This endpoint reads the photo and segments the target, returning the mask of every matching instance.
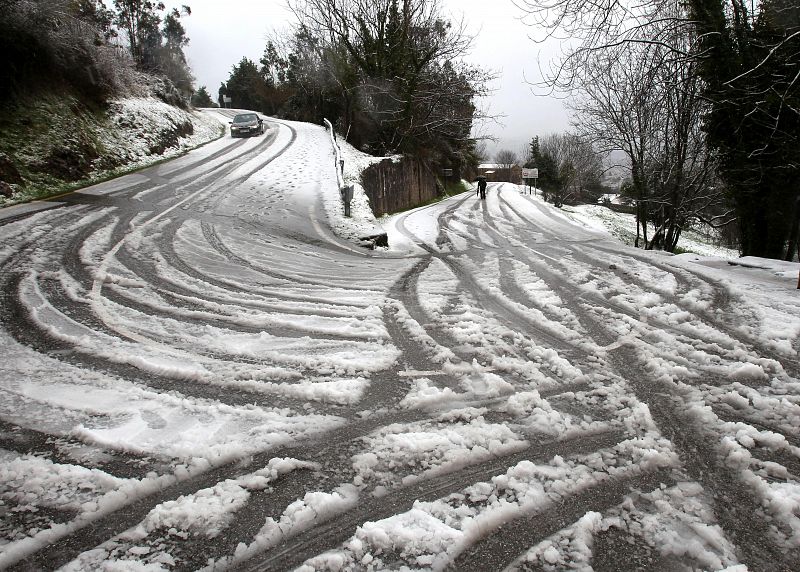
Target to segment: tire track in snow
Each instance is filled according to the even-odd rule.
[[[551,289],[555,289],[563,297],[568,298],[570,295],[568,290],[561,289],[557,286],[559,279],[556,274],[550,275],[543,271],[540,264],[536,264],[530,269],[542,279],[546,281]],[[584,327],[589,327],[593,337],[601,343],[606,345],[610,344],[613,338],[608,335],[602,335],[601,326],[598,321],[594,328],[588,325],[597,320],[593,317],[586,323],[587,317],[583,316]],[[592,298],[593,302],[638,320],[639,316],[635,313],[601,298],[597,296]],[[731,381],[726,378],[722,378],[719,373],[713,371],[711,375],[705,375],[701,381],[705,383],[714,383],[720,386],[730,385]],[[647,327],[651,327],[655,324],[668,331],[672,331],[678,336],[689,337],[688,333],[673,329],[671,325],[649,319]],[[784,436],[790,442],[797,446],[796,438],[780,428],[762,426],[761,428]],[[739,421],[758,428],[759,424],[754,422],[752,418],[740,415],[726,417],[727,420]],[[752,384],[746,379],[737,381],[742,384],[757,387],[763,386],[764,382],[757,380],[753,380]],[[691,364],[692,369],[698,369],[697,365]],[[718,407],[712,404],[713,410],[718,411]],[[581,294],[578,296],[585,299],[585,295]],[[673,357],[672,359],[681,359]]]
[[[665,299],[679,307],[695,315],[706,324],[742,344],[752,353],[761,355],[780,363],[786,372],[796,379],[800,379],[800,360],[784,354],[780,354],[765,345],[759,340],[743,331],[735,325],[723,320],[719,317],[731,308],[733,300],[725,286],[713,280],[702,276],[684,268],[677,268],[628,252],[616,252],[609,248],[604,248],[597,245],[591,245],[590,247],[603,252],[634,258],[640,262],[651,265],[675,277],[680,281],[682,272],[691,273],[698,282],[709,285],[712,289],[714,298],[711,306],[719,310],[715,316],[697,308],[694,304],[688,303],[679,296],[659,293]]]
[[[473,294],[478,304],[496,315],[500,315],[517,326],[517,331],[535,332],[533,339],[543,342],[563,353],[570,355],[574,354],[577,349],[580,354],[586,351],[578,348],[570,341],[554,335],[550,330],[540,327],[538,323],[532,320],[521,317],[517,309],[508,306],[508,302],[519,303],[525,306],[526,302],[519,302],[524,298],[511,296],[507,298],[497,298],[476,282],[460,263],[451,256],[436,253],[436,257],[446,264],[451,271],[462,284],[464,290]],[[507,243],[507,239],[495,226],[487,210],[483,208],[483,217],[487,227],[493,231],[497,240]],[[446,211],[447,216],[440,216],[440,226],[446,225],[448,218],[454,216],[455,207]],[[506,287],[511,287],[501,272],[500,276],[501,286],[505,283]],[[510,256],[505,257],[499,256],[500,261],[506,258],[513,258],[513,253],[509,252]],[[466,199],[456,206],[461,207]]]
[[[534,320],[526,316],[521,315],[518,308],[513,305],[520,303],[517,299],[498,296],[488,291],[457,261],[451,257],[444,256],[440,258],[456,277],[464,289],[472,294],[476,300],[476,304],[495,316],[502,317],[502,322],[513,331],[522,333],[528,336],[537,343],[542,343],[556,350],[559,354],[569,358],[588,357],[588,352],[573,341],[559,337],[548,329],[542,327]]]
[[[155,374],[123,362],[112,362],[88,353],[70,343],[47,336],[47,332],[41,329],[37,323],[30,319],[27,308],[17,302],[2,305],[0,316],[3,321],[7,320],[13,325],[5,328],[21,343],[40,353],[46,354],[53,359],[84,369],[97,371],[112,377],[126,380],[143,386],[158,392],[178,394],[182,397],[216,401],[230,406],[271,405],[280,399],[273,395],[248,390],[242,387],[230,387]],[[9,284],[14,285],[13,279]]]
[[[564,275],[553,272],[548,269],[539,261],[528,259],[526,263],[532,272],[545,282],[550,289],[556,292],[564,299],[570,299],[588,303],[595,307],[601,307],[634,320],[638,325],[646,330],[656,326],[659,330],[669,332],[678,339],[697,340],[709,345],[716,342],[697,337],[665,321],[652,318],[643,321],[638,313],[634,310],[623,306],[598,294],[584,290],[568,282]],[[614,344],[615,336],[610,332],[602,332],[597,318],[584,315],[582,319],[584,328],[591,328],[592,337],[598,339],[601,346],[608,346]],[[720,373],[712,370],[704,374],[703,381],[707,383],[714,383],[718,385],[725,385],[730,383],[730,379],[722,378]],[[764,381],[743,379],[738,383],[760,387],[764,385]],[[706,370],[701,364],[696,364],[686,361],[686,365],[690,365],[695,370]],[[708,327],[716,328],[719,324],[709,316]],[[735,341],[748,348],[746,343],[739,340],[734,336],[729,336]],[[666,300],[671,303],[679,301],[675,298],[667,295]],[[754,348],[749,348],[751,355],[758,356]],[[681,360],[681,356],[672,356],[671,359]],[[581,313],[577,311],[580,320]],[[721,332],[727,335],[723,328]],[[591,327],[594,322],[595,326]]]
[[[216,278],[202,272],[184,261],[174,249],[175,237],[179,227],[179,222],[165,226],[163,239],[159,243],[159,248],[161,253],[171,266],[170,270],[176,271],[201,283],[210,285],[220,290],[241,295],[241,284]],[[269,287],[265,285],[262,291],[252,288],[248,294],[257,294],[267,297],[289,301],[308,302],[308,294],[293,294],[285,290],[281,292],[278,291],[279,285]],[[203,291],[188,289],[184,291],[194,296],[205,296],[212,301],[220,300]],[[348,304],[325,300],[325,305],[335,307],[351,307]],[[242,302],[241,305],[246,308],[247,304]]]
[[[410,510],[417,501],[433,501],[460,491],[475,483],[485,481],[522,461],[548,460],[557,455],[565,458],[613,446],[622,438],[616,431],[603,434],[585,435],[555,442],[532,445],[518,452],[500,456],[459,470],[428,478],[407,486],[395,489],[383,497],[363,496],[355,508],[326,521],[315,525],[285,540],[266,554],[260,555],[236,566],[232,569],[242,572],[262,572],[291,570],[317,554],[337,547],[355,533],[357,527],[368,521],[374,522]]]
[[[59,436],[39,431],[0,419],[0,448],[45,458],[57,464],[74,464],[80,461],[74,457],[97,457],[96,460],[82,461],[84,466],[96,468],[118,478],[143,478],[154,469],[154,459],[126,452],[124,457],[115,451],[96,446],[92,446],[68,436]]]
[[[451,348],[458,344],[444,332],[437,329],[433,333],[428,325],[430,319],[421,306],[417,286],[419,278],[430,265],[434,258],[425,256],[397,280],[389,291],[389,296],[399,301],[417,325],[424,330],[426,335],[440,347]],[[405,348],[404,355],[413,356],[414,367],[410,368],[422,371],[437,369],[441,364],[434,362],[429,355],[436,348],[421,346],[418,342],[410,343],[410,333],[398,330],[397,336],[393,337],[393,343]]]
[[[690,332],[663,319],[653,316],[643,317],[637,309],[628,307],[609,298],[603,293],[597,292],[572,284],[566,290],[562,287],[558,290],[563,298],[578,300],[593,307],[608,310],[620,316],[624,316],[630,319],[645,332],[651,330],[655,327],[659,330],[670,334],[677,340],[697,341],[703,344],[708,351],[712,351],[713,345],[721,343],[715,338],[709,339],[710,332],[704,335],[694,332]],[[531,271],[546,282],[551,289],[560,287],[555,284],[567,282],[565,275],[550,271],[539,260],[529,259],[517,259],[526,263]],[[707,377],[719,379],[720,374],[699,364],[685,362],[694,368],[704,371]],[[604,336],[602,346],[607,346],[616,342],[613,336]],[[737,350],[736,347],[721,347],[719,351],[729,353]],[[732,343],[742,343],[736,337],[731,337]],[[673,302],[669,296],[661,297],[667,302]],[[712,321],[708,326],[717,332]],[[681,360],[680,356],[673,356],[673,359]],[[540,246],[540,250],[546,250],[546,247]],[[692,313],[689,309],[685,311]]]
[[[332,277],[326,277],[314,274],[310,276],[303,276],[299,271],[292,274],[274,271],[261,265],[254,264],[238,255],[225,245],[216,232],[210,225],[203,223],[203,232],[210,245],[217,251],[227,259],[236,265],[251,269],[263,275],[304,287],[311,286],[327,287],[331,285]],[[359,288],[359,290],[369,290],[372,288]],[[342,281],[347,282],[343,276]]]
[[[410,215],[434,207],[434,205],[430,205],[401,215],[397,221],[397,227],[400,233],[429,254],[435,254],[438,252],[431,246],[424,242],[410,230],[406,226],[405,222]],[[443,212],[438,215],[439,226],[440,230],[435,242],[437,246],[441,248],[442,244],[449,242],[444,231],[442,229],[446,228],[448,218],[470,198],[466,197],[455,201],[453,205],[447,207]]]
[[[761,518],[755,527],[748,527],[748,515],[761,514],[760,499],[753,499],[753,491],[736,472],[727,468],[712,443],[716,440],[714,431],[701,427],[682,411],[681,399],[667,387],[653,379],[642,366],[631,367],[640,359],[625,346],[612,351],[611,361],[617,374],[628,382],[639,400],[648,405],[659,428],[676,446],[683,465],[691,475],[716,497],[715,513],[722,526],[741,550],[743,560],[756,570],[768,562],[774,562],[787,570],[796,565],[796,556],[782,554],[782,547],[769,541],[770,535],[769,526]],[[565,288],[567,281],[557,273],[545,278],[539,263],[530,267],[532,272],[542,279],[564,299],[586,299],[639,321],[640,317],[634,312],[598,296],[588,295],[571,285]],[[601,334],[597,342],[602,345],[614,338],[603,334],[600,322],[588,327],[587,322],[598,322],[583,311],[577,309],[576,313],[588,331],[594,335]],[[648,320],[648,326],[675,331],[679,336],[690,336],[685,332],[674,329],[670,324],[657,320]],[[660,265],[653,265],[671,274],[675,272]],[[647,383],[660,388],[661,393],[653,391]],[[480,552],[476,552],[475,562],[481,564]],[[486,216],[487,226],[492,227],[491,218]],[[718,321],[709,319],[713,326],[719,326]],[[690,428],[694,429],[698,435],[692,437]],[[523,548],[525,541],[517,547]]]
[[[760,499],[754,498],[754,490],[742,481],[740,476],[726,467],[713,444],[717,438],[714,431],[700,426],[689,416],[681,412],[686,409],[679,396],[668,386],[652,378],[638,358],[627,346],[622,346],[610,353],[610,359],[616,373],[632,387],[637,398],[648,406],[659,429],[675,446],[684,468],[694,480],[701,483],[715,498],[715,513],[722,527],[742,551],[742,560],[754,569],[759,569],[765,562],[788,563],[790,570],[795,564],[792,556],[784,557],[782,548],[768,541],[771,536],[768,524],[761,518],[751,527],[752,515],[763,514]],[[575,288],[565,280],[553,277],[546,278],[541,270],[536,274],[542,278],[564,299],[586,298],[579,289],[570,296],[570,290]],[[625,310],[597,297],[592,297],[593,301],[598,302],[617,311]],[[577,316],[583,322],[597,320],[578,310]],[[588,332],[596,332],[603,327],[598,322],[595,327],[587,327]],[[602,344],[610,339],[606,335],[596,342]]]
[[[459,572],[484,572],[488,562],[494,570],[503,570],[533,546],[577,521],[589,511],[602,513],[621,504],[634,490],[654,490],[660,486],[673,484],[673,479],[669,472],[664,470],[617,479],[612,479],[573,495],[567,495],[553,499],[551,503],[532,514],[521,515],[491,531],[466,551],[458,556],[448,569]]]
[[[341,468],[341,460],[349,462],[350,452],[344,445],[352,442],[385,425],[427,419],[428,413],[410,410],[377,414],[367,418],[359,418],[346,425],[311,436],[304,440],[271,448],[265,451],[233,459],[192,476],[176,479],[154,491],[146,492],[128,502],[123,502],[114,511],[81,515],[64,529],[45,547],[6,561],[0,556],[0,565],[9,564],[8,569],[23,572],[32,569],[55,569],[73,560],[80,554],[96,547],[140,523],[156,506],[212,487],[227,480],[239,478],[265,466],[273,459],[287,457],[323,463],[334,476],[338,473],[330,468]],[[267,510],[272,514],[280,514],[286,505],[297,499],[298,488],[292,479],[293,473],[288,473],[284,478],[270,484],[273,491],[269,497],[256,496],[254,503],[243,510],[241,521],[232,525],[247,530],[257,530],[263,523],[262,517]],[[311,490],[320,488],[317,477],[311,479],[306,475],[299,481],[305,485],[312,483]],[[259,504],[259,499],[269,501],[274,494],[275,503]],[[220,553],[214,556],[221,558],[231,554]]]
[[[482,308],[497,318],[512,331],[527,336],[537,343],[542,343],[556,350],[560,356],[574,360],[578,356],[588,357],[586,350],[575,344],[573,340],[567,340],[557,336],[549,329],[542,327],[534,320],[520,314],[519,308],[513,307],[512,303],[517,303],[509,298],[499,297],[479,284],[453,255],[437,252],[428,248],[431,256],[443,262],[459,282],[462,290],[472,296],[475,305]],[[444,333],[432,332],[425,328],[427,335],[438,341],[440,345],[457,351],[459,344]],[[445,210],[439,217],[440,228],[446,228],[447,221],[464,205],[468,197]],[[417,309],[418,302],[406,300],[417,321],[421,326],[429,321],[421,309]],[[512,341],[513,351],[519,358],[526,359],[525,350]],[[416,280],[409,279],[409,284],[403,285],[406,291],[411,290]],[[403,216],[397,225],[401,232],[405,229]],[[409,231],[404,233],[413,240],[419,240]],[[428,263],[419,266],[420,270],[427,267]],[[445,236],[443,231],[439,236]],[[407,293],[405,299],[409,298]]]
[[[230,406],[272,405],[278,402],[292,400],[269,393],[263,393],[239,386],[233,387],[204,382],[194,379],[190,380],[156,374],[124,362],[115,362],[96,356],[73,344],[54,337],[48,330],[44,329],[30,316],[28,307],[15,298],[0,306],[0,322],[6,324],[5,329],[20,343],[40,353],[48,354],[51,358],[80,368],[98,371],[113,377],[127,380],[163,393],[177,393],[185,397],[216,401]],[[19,290],[23,276],[17,273],[10,274],[4,273],[2,284],[4,292]],[[264,365],[275,365],[271,362],[262,359],[252,362]],[[241,356],[236,356],[237,361],[247,361]]]
[[[319,473],[290,474],[274,483],[274,494],[257,494],[238,512],[230,529],[231,538],[208,543],[208,557],[230,556],[235,536],[252,536],[266,517],[279,515],[293,501],[309,490],[330,491],[333,483],[349,479],[353,472],[351,457],[358,448],[358,440],[391,423],[409,423],[434,419],[431,413],[423,410],[402,410],[397,407],[410,386],[409,378],[400,376],[399,368],[392,366],[370,376],[370,385],[358,404],[341,407],[327,407],[326,413],[341,414],[348,424],[324,434],[298,440],[291,445],[255,454],[252,459],[240,459],[172,486],[141,500],[128,515],[124,510],[84,525],[85,537],[77,530],[68,537],[64,545],[69,554],[59,554],[59,545],[48,547],[30,561],[47,564],[65,561],[135,524],[157,504],[220,482],[229,477],[247,473],[246,466],[262,466],[274,456],[287,455],[309,460],[319,460],[322,466]],[[468,203],[469,196],[447,208],[439,217],[441,231],[435,245],[420,245],[426,253],[419,260],[415,270],[421,273],[435,259],[441,260],[457,280],[457,296],[467,299],[468,310],[479,309],[503,329],[537,334],[530,337],[566,353],[571,363],[588,357],[585,347],[577,351],[559,335],[540,336],[533,330],[539,325],[524,315],[524,307],[532,307],[516,277],[508,277],[509,259],[520,259],[537,278],[561,296],[565,304],[595,342],[611,346],[618,338],[591,309],[580,289],[568,284],[568,269],[555,263],[549,274],[542,272],[543,264],[533,249],[526,250],[502,238],[506,227],[519,229],[519,239],[526,244],[545,234],[526,227],[525,222],[505,199],[506,191],[501,190],[492,196],[500,197],[499,216],[497,206],[478,202]],[[365,497],[363,504],[326,522],[313,522],[310,528],[289,538],[274,553],[276,569],[285,569],[283,565],[313,556],[328,548],[335,548],[367,520],[374,520],[375,515],[391,516],[409,508],[417,498],[434,500],[505,471],[517,457],[507,455],[391,491],[383,498]],[[409,336],[401,318],[395,315],[393,302],[400,302],[411,317],[433,341],[460,354],[446,320],[452,301],[442,310],[443,320],[429,318],[416,287],[417,274],[399,266],[388,270],[391,279],[370,281],[375,294],[388,291],[389,301],[381,306],[384,325],[392,342],[402,353],[399,363],[414,370],[436,369],[439,365],[432,359],[420,337]],[[214,278],[200,267],[192,268],[190,257],[183,261],[175,244],[176,237],[187,217],[176,209],[161,218],[165,224],[158,239],[153,238],[154,246],[172,266],[168,269],[196,280],[197,289],[192,291],[191,280],[180,286],[171,284],[166,277],[147,277],[147,285],[162,296],[169,292],[179,315],[192,304],[185,296],[214,303],[227,292],[234,294],[247,282]],[[482,562],[475,554],[499,541],[510,538],[505,558],[519,553],[558,526],[566,526],[574,515],[568,511],[596,501],[600,511],[606,511],[618,505],[627,487],[647,482],[647,475],[627,481],[622,479],[602,484],[591,490],[596,495],[587,499],[573,494],[552,514],[544,515],[546,522],[532,531],[525,526],[525,516],[511,520],[503,530],[505,535],[491,534],[472,550],[465,552],[459,561],[468,567]],[[667,432],[688,431],[687,426],[676,425],[691,419],[689,415],[670,410],[684,406],[681,393],[652,379],[642,362],[631,371],[628,362],[643,359],[626,346],[606,350],[611,354],[604,366],[614,371],[614,380],[631,384],[639,380],[633,395],[651,406],[668,408],[655,422],[668,424]],[[324,274],[328,260],[334,260],[331,247],[323,242],[287,233],[286,240],[326,249],[326,261],[319,264],[319,270],[306,266],[293,273],[292,292],[271,293],[268,285],[260,286],[245,294],[253,297],[255,308],[263,308],[255,295],[272,296],[285,300],[301,299],[306,302],[318,294],[315,290],[304,294],[301,288],[313,286],[323,289],[331,284]],[[242,264],[247,259],[236,251],[236,233],[224,234],[223,222],[205,214],[199,218],[216,236],[221,248],[215,249],[227,263],[226,268],[260,272],[271,270],[281,282],[275,286],[275,290],[290,282],[276,269],[291,262],[291,250],[282,244],[275,252],[277,267],[270,267],[261,260],[250,261],[250,267]],[[520,458],[546,458],[550,455],[571,455],[573,449],[591,452],[618,442],[624,435],[616,434],[613,439],[607,436],[554,443],[549,450],[537,444],[522,452]],[[160,312],[156,305],[106,285],[105,298],[108,302],[134,305],[141,311],[163,318],[172,316],[169,311]],[[500,293],[490,292],[484,283],[470,275],[468,262],[480,267],[493,260],[494,252],[498,255]],[[736,477],[718,466],[720,459],[712,458],[697,470],[707,475],[705,485],[714,493],[724,494],[727,481],[719,479]],[[679,441],[679,452],[684,463],[696,462],[696,457],[715,451],[712,442],[701,451],[691,451],[696,439],[714,438],[714,429],[701,427],[698,434]],[[145,277],[157,267],[146,260],[138,260],[123,248],[114,255],[114,263],[137,276]],[[454,230],[465,221],[478,221],[479,230],[496,237],[497,248],[489,255],[468,231]],[[226,402],[238,399],[223,388],[207,391],[201,386],[196,395]],[[758,504],[753,499],[744,509],[732,512],[724,504],[720,511],[728,524]],[[555,242],[561,238],[553,233],[548,235],[551,244],[541,249],[551,253],[550,261],[568,250]],[[222,196],[199,193],[195,198],[198,205],[217,205]],[[262,400],[297,408],[301,400],[268,396]],[[762,556],[749,544],[743,552],[748,559],[757,563]],[[506,352],[505,338],[499,335],[490,351]],[[64,295],[53,289],[46,294],[66,311],[72,311],[64,301],[58,302],[55,297]],[[119,224],[112,233],[116,241],[122,240],[125,227]],[[569,390],[568,386],[540,393],[544,398]],[[759,528],[746,543],[756,544],[764,530]],[[511,338],[510,344],[522,358],[524,347]],[[401,223],[400,230],[417,242],[422,242]],[[608,301],[597,299],[596,306],[609,309]],[[143,379],[141,373],[130,370],[131,379]],[[192,546],[204,548],[190,543],[176,550],[192,550]],[[742,485],[734,494],[746,493],[747,485]],[[323,305],[329,309],[337,304],[326,300]],[[565,223],[554,217],[554,228]],[[457,380],[442,378],[445,383],[452,384]],[[647,327],[660,328],[661,324],[650,323]],[[557,314],[550,314],[554,322],[559,322]],[[249,360],[265,366],[267,361]],[[209,247],[212,241],[206,238],[204,247]],[[653,391],[664,392],[663,396],[653,395]],[[466,249],[460,246],[462,239],[468,245]],[[204,293],[203,284],[212,286]],[[77,271],[74,277],[84,283]],[[595,245],[596,239],[584,241]],[[251,394],[245,403],[254,401]],[[257,565],[255,560],[244,566]],[[264,558],[274,556],[271,550]],[[188,382],[184,390],[191,391]],[[664,479],[674,476],[663,474]]]
[[[782,436],[790,446],[800,449],[800,428],[796,427],[786,426],[780,427],[763,421],[758,419],[756,412],[750,409],[736,409],[728,404],[716,402],[710,404],[711,409],[718,418],[724,422],[741,423],[750,426],[760,431],[764,431]],[[798,463],[800,459],[795,458],[793,462]],[[797,473],[798,479],[800,481],[800,473]]]
[[[740,552],[741,561],[752,570],[797,570],[800,565],[798,554],[787,553],[786,548],[775,542],[771,528],[777,524],[765,512],[763,500],[757,491],[744,480],[740,472],[728,466],[716,446],[721,435],[692,417],[686,403],[665,383],[652,379],[637,356],[625,346],[613,352],[610,358],[618,374],[624,377],[639,400],[648,405],[651,414],[662,434],[672,442],[681,460],[683,470],[713,497],[713,508],[717,521]]]
[[[422,260],[395,283],[394,287],[390,291],[390,295],[401,299],[412,315],[418,319],[423,318],[423,325],[425,322],[424,317],[420,313],[416,296],[412,293],[415,289],[413,282],[415,277],[429,264],[431,259],[427,258]],[[409,345],[408,340],[404,340],[393,335],[393,342],[403,350],[404,359],[408,362],[408,358],[412,356],[412,366],[416,368],[430,368],[436,366],[421,355],[425,353],[413,344]],[[302,559],[311,556],[307,550],[299,550],[293,543],[289,547],[281,546],[278,553],[275,549],[271,549],[269,558],[273,559],[276,555],[285,554],[290,555],[293,559],[293,564],[282,563],[275,565],[274,569],[280,569],[302,562]],[[320,533],[316,531],[309,535],[313,544],[319,544]],[[253,566],[258,569],[273,569],[265,564],[264,560],[259,558],[258,563]],[[397,506],[392,506],[386,515],[397,513]],[[472,484],[468,481],[461,479],[460,487]],[[391,332],[395,332],[398,325],[387,326]],[[336,527],[341,527],[341,518],[336,518]],[[375,514],[375,510],[370,509],[371,519]],[[508,462],[507,458],[503,464],[507,466]],[[355,522],[362,519],[356,517]],[[342,535],[339,530],[336,535]],[[403,394],[397,394],[399,398]]]
[[[75,365],[102,370],[109,374],[142,383],[160,391],[179,391],[182,395],[213,399],[232,405],[244,405],[268,399],[273,402],[279,398],[226,388],[218,388],[210,385],[167,378],[150,374],[128,365],[110,363],[82,354],[67,343],[56,340],[46,331],[41,329],[27,314],[27,309],[16,300],[3,308],[7,323],[13,323],[8,330],[16,335],[17,339],[32,348],[42,350],[49,347],[56,358]],[[85,241],[97,231],[105,228],[114,212],[83,227],[69,239],[62,258],[63,267],[80,283],[87,287],[95,278],[78,258],[77,254]],[[65,315],[77,318],[77,322],[92,330],[125,340],[125,336],[110,329],[92,314],[81,311],[80,303],[67,298],[59,288],[50,290],[55,308],[64,311]],[[112,236],[120,241],[139,211],[133,211],[123,215],[114,227]],[[112,293],[105,298],[147,313],[149,307],[129,300],[116,293]],[[20,278],[5,272],[6,286],[5,292],[19,290]],[[88,214],[101,208],[104,199],[97,198],[97,205],[84,213]],[[234,162],[218,173],[223,175],[238,167]],[[321,338],[346,339],[346,337],[320,334]],[[246,152],[245,157],[256,156],[259,151],[253,150]],[[259,143],[259,147],[272,143],[266,140]],[[206,188],[205,183],[190,190]],[[20,266],[18,259],[13,267]],[[24,249],[20,249],[17,258]],[[293,332],[298,337],[300,332]]]

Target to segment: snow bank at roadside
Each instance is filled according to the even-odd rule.
[[[67,98],[63,101],[43,100],[32,114],[40,121],[22,133],[14,134],[22,141],[9,153],[9,159],[21,178],[20,182],[11,185],[11,196],[0,195],[0,207],[47,197],[90,185],[176,156],[219,137],[223,131],[221,121],[212,114],[196,110],[180,109],[153,97],[133,97],[111,100],[103,114],[84,109],[80,101]]]
[[[569,215],[572,219],[590,228],[604,230],[625,244],[632,244],[636,235],[636,224],[634,215],[617,212],[600,205],[581,205],[573,207],[566,207],[562,210]],[[737,250],[713,244],[712,237],[705,235],[697,230],[687,229],[682,234],[678,244],[680,249],[704,256],[714,256],[727,259],[736,258],[740,255]]]
[[[361,184],[361,173],[371,165],[387,158],[368,155],[358,150],[342,139],[338,139],[337,143],[340,150],[340,157],[344,162],[343,185],[353,185],[353,197],[351,203],[351,217],[345,217],[343,201],[338,196],[325,201],[325,206],[328,213],[332,228],[338,236],[348,239],[359,239],[376,236],[385,232],[376,219],[371,208],[368,198]]]
[[[188,111],[167,104],[160,100],[150,97],[120,99],[110,102],[107,125],[100,126],[97,135],[105,153],[93,163],[97,170],[103,170],[104,165],[116,165],[123,166],[127,169],[143,166],[178,155],[189,149],[196,147],[221,135],[221,123],[212,115],[198,111]]]
[[[752,269],[763,270],[778,277],[793,278],[797,276],[800,271],[800,263],[783,261],[784,260],[768,259],[750,256],[745,256],[729,262],[729,264]]]

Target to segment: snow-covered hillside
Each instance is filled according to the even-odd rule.
[[[153,97],[131,97],[109,101],[104,110],[85,110],[79,101],[66,96],[62,98],[44,98],[35,101],[19,113],[19,124],[0,129],[0,151],[3,155],[0,183],[8,194],[0,193],[0,207],[48,196],[88,185],[176,156],[220,136],[223,126],[217,119],[197,111],[180,109]]]

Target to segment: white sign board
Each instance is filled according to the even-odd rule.
[[[230,96],[224,95],[223,96],[223,102],[226,103],[230,103],[232,102],[232,98]]]
[[[534,168],[528,169],[523,168],[522,171],[522,178],[525,179],[538,179],[538,168]]]

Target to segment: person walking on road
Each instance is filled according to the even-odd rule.
[[[486,178],[482,176],[478,176],[478,194],[480,195],[480,199],[485,200],[486,196],[486,191],[487,185]]]

